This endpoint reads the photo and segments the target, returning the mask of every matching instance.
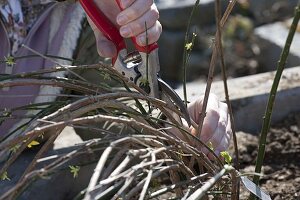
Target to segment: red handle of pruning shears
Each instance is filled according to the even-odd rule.
[[[104,34],[106,38],[114,43],[117,49],[118,54],[120,52],[119,51],[126,48],[125,42],[123,37],[120,35],[119,31],[114,25],[104,14],[96,5],[93,0],[80,0],[80,2],[85,11],[100,31]],[[132,37],[133,44],[135,45],[136,50],[140,51],[138,52],[150,53],[158,47],[157,43],[154,43],[150,45],[144,47],[137,44],[136,39],[135,37]],[[120,0],[116,0],[117,3],[121,10]]]

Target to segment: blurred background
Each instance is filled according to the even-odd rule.
[[[283,46],[290,26],[290,20],[294,13],[294,9],[298,0],[238,0],[223,29],[223,46],[228,78],[233,78],[255,74],[275,70]],[[163,31],[159,41],[160,74],[165,81],[175,88],[182,84],[183,70],[183,54],[188,21],[196,0],[155,0],[160,12],[160,21],[163,27]],[[205,83],[208,71],[216,29],[214,7],[214,0],[200,0],[200,4],[197,8],[191,23],[189,32],[190,38],[193,32],[197,34],[190,58],[187,68],[187,79],[189,82],[194,81]],[[87,39],[80,41],[81,49],[78,55],[79,64],[92,64],[99,59],[95,45],[94,35],[87,22],[85,22],[85,27],[87,31],[82,32],[88,35]],[[287,67],[300,66],[300,28],[298,28],[290,52],[287,63]],[[80,75],[87,77],[94,82],[101,82],[98,75],[92,70],[83,70]],[[221,80],[219,60],[215,69],[215,80]],[[229,1],[221,1],[223,14],[229,2]]]
[[[284,44],[289,26],[289,20],[293,15],[297,0],[239,0],[235,7],[224,28],[223,35],[223,44],[226,64],[229,78],[238,77],[275,70],[283,44]],[[182,65],[184,45],[184,40],[189,17],[196,0],[156,0],[160,13],[160,21],[163,27],[163,32],[159,42],[159,49],[162,77],[174,87],[178,86],[182,81]],[[201,0],[193,19],[190,34],[196,33],[197,37],[191,55],[187,70],[187,75],[188,81],[199,80],[206,81],[212,50],[212,46],[216,30],[214,8],[214,0]],[[295,37],[287,65],[287,67],[292,67],[300,64],[300,42],[298,33]],[[215,79],[221,79],[219,62],[215,69]],[[226,8],[229,1],[221,1],[223,12]]]

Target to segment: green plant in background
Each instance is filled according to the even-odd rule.
[[[189,19],[187,23],[187,28],[185,36],[184,46],[183,59],[183,85],[184,101],[187,107],[188,102],[187,95],[186,82],[187,84],[187,67],[189,60],[190,54],[192,50],[195,39],[197,35],[198,34],[194,33],[193,32],[191,41],[189,41],[190,35],[189,37],[191,23],[192,19],[193,18],[195,13],[199,6],[200,2],[200,0],[197,0],[194,5],[190,15]]]
[[[186,43],[185,48],[185,49],[188,53],[187,52],[188,56],[189,58],[190,53],[192,50],[194,45],[195,39],[197,36],[197,34],[196,33],[192,33],[192,38],[191,42]],[[187,59],[187,63],[188,61],[190,59]]]
[[[225,29],[224,30],[224,37],[228,38],[232,40],[233,39],[245,40],[249,39],[249,38],[252,33],[254,29],[254,27],[253,23],[249,18],[239,15],[235,16],[231,16],[228,21]]]
[[[25,56],[14,57],[12,56],[4,57],[4,60],[0,60],[0,63],[5,63],[9,65],[13,65],[16,64],[16,61],[22,59],[32,58],[37,57],[41,57],[38,55],[27,55]],[[70,61],[76,63],[78,62],[72,59],[58,56],[48,55],[47,54],[43,56],[50,58],[51,60],[52,58],[54,59]]]
[[[263,123],[261,132],[260,136],[258,153],[256,161],[255,173],[261,173],[261,170],[263,163],[265,152],[267,134],[268,134],[270,127],[271,119],[276,96],[278,87],[289,53],[290,47],[294,37],[300,17],[300,2],[299,0],[297,7],[295,8],[295,12],[292,24],[290,28],[289,33],[286,40],[285,45],[283,49],[278,63],[276,72],[271,89],[265,113],[263,119]],[[259,176],[255,175],[253,181],[257,186],[259,183]],[[255,195],[251,195],[249,199],[255,199]]]

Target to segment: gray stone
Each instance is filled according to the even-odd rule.
[[[256,24],[268,23],[276,20],[280,20],[286,17],[290,17],[293,12],[294,9],[297,4],[298,0],[252,0],[250,1],[249,2],[249,12],[253,15],[256,22]]]
[[[185,30],[193,7],[196,1],[194,0],[167,0],[163,1],[157,1],[157,5],[160,12],[160,21],[165,29]],[[192,21],[193,24],[197,24],[198,26],[207,25],[213,24],[215,20],[214,13],[214,0],[201,0],[199,7],[195,13],[194,17]],[[222,7],[225,8],[225,5]]]
[[[159,41],[159,48],[160,66],[161,75],[162,73],[164,79],[169,80],[178,80],[180,77],[182,67],[182,62],[184,43],[185,32],[183,31],[169,31],[165,30],[162,34]]]
[[[193,51],[190,55],[189,64],[188,62],[187,71],[187,80],[194,80],[206,74],[208,74],[208,70],[209,62],[210,61],[208,56],[204,55],[203,52],[197,51]]]
[[[244,7],[237,3],[233,12],[234,13],[246,13],[254,18],[255,24],[260,24],[282,19],[286,17],[290,17],[293,12],[294,8],[297,4],[297,0],[252,0]],[[187,22],[189,18],[192,9],[195,4],[196,0],[158,0],[156,1],[159,11],[160,9],[160,20],[164,28],[171,29],[182,29],[186,28]],[[214,0],[200,0],[200,5],[196,12],[194,17],[192,23],[199,25],[197,26],[210,25],[215,22],[214,9]],[[222,10],[225,11],[228,2],[222,2]]]
[[[192,9],[195,4],[196,0],[157,0],[156,2],[160,12],[160,20],[163,26],[163,34],[159,41],[160,48],[159,55],[160,53],[161,71],[162,77],[171,83],[182,81],[182,64],[184,37],[186,30],[187,23],[189,19]],[[210,54],[206,54],[211,50],[206,43],[209,39],[210,35],[206,32],[208,29],[214,32],[210,27],[214,27],[215,20],[214,11],[214,0],[201,0],[199,8],[198,7],[192,22],[192,30],[198,34],[197,39],[199,42],[195,44],[189,63],[189,68],[187,76],[187,80],[192,80],[195,78],[207,73]],[[292,10],[296,4],[296,0],[276,0],[272,1],[266,0],[252,0],[246,9],[249,15],[254,17],[254,24],[260,24],[264,22],[271,21],[269,14],[274,18],[271,19],[279,19],[286,16],[291,16]],[[261,61],[262,71],[270,71],[275,69],[276,63],[282,48],[269,39],[269,30],[267,30],[266,40],[263,38],[259,43],[261,46],[262,52],[259,57]],[[295,66],[299,64],[296,56],[294,60],[293,54],[289,57],[288,66]],[[238,4],[237,4],[232,14],[244,12]],[[223,1],[222,6],[223,12],[229,2],[224,2]],[[260,27],[255,31],[260,31]],[[286,37],[278,37],[282,39]]]
[[[157,0],[155,1],[158,8],[158,9],[163,10],[178,8],[191,7],[195,6],[196,0]],[[214,3],[214,0],[200,0],[199,4],[209,4]]]
[[[261,62],[266,68],[269,71],[276,69],[277,63],[279,59],[281,52],[283,48],[289,31],[289,27],[290,21],[284,22],[278,22],[271,24],[264,25],[255,29],[254,34],[258,37],[261,50]],[[290,53],[287,60],[286,67],[291,67],[300,65],[300,33],[296,32],[290,49]]]
[[[182,82],[183,64],[183,57],[185,38],[185,31],[174,31],[164,30],[160,38],[159,43],[159,53],[161,69],[161,74],[163,78],[169,82],[175,83]],[[210,39],[205,32],[201,30],[196,27],[193,27],[192,30],[197,33],[197,37],[196,37],[192,52],[191,52],[187,70],[187,79],[192,80],[206,73],[208,69],[209,64],[209,60],[211,53],[210,43]],[[189,34],[192,35],[192,33]]]
[[[253,133],[257,133],[261,128],[263,115],[275,73],[274,71],[265,73],[228,80],[229,95],[231,100],[234,114],[236,129],[242,131]],[[272,117],[272,123],[275,123],[287,117],[290,112],[299,112],[300,108],[299,104],[300,100],[300,67],[292,67],[294,68],[285,69],[279,86]],[[190,83],[188,83],[187,86],[188,101],[194,101],[205,92],[206,84],[198,81]],[[225,99],[223,83],[222,81],[217,81],[212,84],[211,91],[219,96],[221,100]],[[181,97],[183,97],[183,88],[181,87],[176,90]]]

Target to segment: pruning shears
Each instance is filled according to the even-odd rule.
[[[139,45],[138,44],[135,37],[132,37],[131,39],[136,51],[132,53],[128,53],[124,38],[120,34],[118,29],[106,16],[97,6],[94,2],[94,0],[79,0],[82,6],[87,14],[94,23],[98,29],[102,32],[107,39],[113,42],[117,50],[117,55],[112,58],[112,63],[114,68],[119,72],[145,91],[149,96],[156,98],[163,99],[167,98],[176,105],[177,105],[183,114],[183,116],[189,125],[191,124],[190,118],[187,109],[185,105],[181,99],[175,91],[165,82],[158,76],[158,72],[160,71],[160,67],[158,53],[158,44],[156,43],[151,44],[144,47]],[[121,10],[120,0],[115,0],[119,6]]]

